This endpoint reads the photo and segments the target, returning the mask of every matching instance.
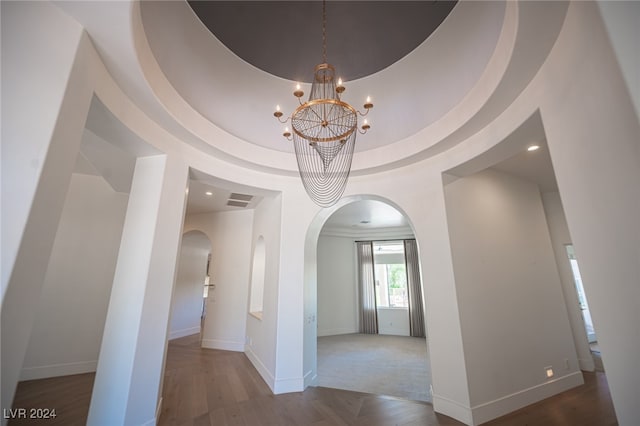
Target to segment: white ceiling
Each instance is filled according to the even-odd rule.
[[[382,228],[395,228],[403,231],[410,230],[409,222],[403,214],[393,207],[383,202],[372,200],[362,200],[344,206],[339,209],[329,217],[324,226],[323,231],[330,230],[354,230],[359,231]]]
[[[403,137],[421,130],[457,105],[477,81],[494,49],[503,28],[509,2],[460,2],[430,38],[396,63],[373,75],[347,83],[346,97],[357,105],[357,100],[371,93],[376,106],[371,112],[372,132],[358,140],[360,155],[375,147],[390,145],[396,152],[415,145],[416,140],[395,142]],[[282,97],[293,98],[290,94],[292,82],[268,74],[251,66],[226,49],[198,20],[185,2],[148,2],[139,4],[145,34],[161,69],[185,101],[222,129],[241,137],[229,144],[240,148],[247,159],[245,141],[259,152],[291,152],[291,144],[281,138],[279,127],[271,115],[273,107]],[[86,28],[113,78],[151,118],[182,140],[205,151],[213,149],[227,160],[236,161],[235,152],[227,151],[227,146],[215,146],[170,117],[173,111],[156,96],[152,82],[146,79],[133,44],[137,6],[119,2],[78,3],[61,2],[57,4],[73,16]],[[88,143],[84,143],[78,169],[88,173],[99,173],[110,178],[114,187],[126,192],[125,183],[131,174],[116,171],[119,164],[122,168],[138,156],[153,155],[160,153],[127,129],[98,101],[94,99],[87,122]],[[231,191],[259,196],[273,195],[256,188],[234,188],[233,184],[193,173],[188,208],[190,212],[214,211],[231,208],[225,205]],[[544,146],[538,153],[516,153],[494,165],[495,169],[537,182],[543,191],[554,190],[555,184],[548,152]],[[532,43],[540,38],[529,35],[540,23],[563,16],[547,3],[519,2],[518,29],[523,28],[522,41]],[[279,165],[272,172],[290,174],[288,163],[295,159],[267,154],[264,166]],[[101,152],[122,150],[130,159],[117,164],[116,155],[100,155]],[[428,145],[435,142],[427,138],[415,161],[434,151]],[[98,140],[108,141],[116,150],[93,145]],[[365,213],[365,203],[359,212],[343,219],[348,222]],[[520,132],[521,143],[539,136]],[[538,49],[542,60],[549,44],[545,41]],[[360,156],[354,158],[354,175],[359,172]],[[509,83],[515,94],[522,85]],[[373,158],[387,158],[380,152],[371,153]],[[548,33],[552,35],[559,24],[554,24]],[[112,30],[116,26],[128,29],[121,32]],[[201,195],[207,190],[214,193],[211,197]],[[261,166],[250,159],[246,165]],[[535,70],[535,64],[527,64],[528,69]],[[394,167],[392,160],[388,160],[389,167]],[[371,227],[377,226],[373,217]],[[543,137],[536,142],[544,144]],[[522,51],[531,52],[530,46]]]
[[[263,198],[263,196],[243,193],[245,192],[237,192],[225,189],[196,180],[191,179],[188,188],[187,214],[194,214],[236,210],[251,209],[255,208]],[[250,196],[251,199],[246,206],[228,205],[229,200],[233,200],[245,199],[245,195]],[[210,191],[211,195],[206,194]]]
[[[555,175],[546,143],[543,141],[539,143],[540,149],[530,152],[525,149],[513,156],[493,166],[492,169],[515,176],[534,183],[538,185],[541,192],[557,192],[558,190]]]
[[[458,2],[440,27],[425,41],[407,55],[385,69],[363,78],[345,82],[346,90],[342,98],[361,111],[366,97],[370,95],[375,106],[367,117],[372,127],[366,136],[358,137],[355,152],[370,150],[408,138],[442,117],[462,101],[482,75],[495,50],[502,28],[505,12],[504,1]],[[258,146],[281,152],[293,152],[293,146],[281,136],[283,127],[272,115],[278,103],[287,114],[299,105],[293,94],[295,82],[277,77],[253,66],[238,57],[210,33],[186,2],[164,1],[145,1],[140,4],[142,21],[149,46],[164,76],[182,99],[210,122],[242,140]],[[271,54],[295,65],[299,56],[318,58],[318,50],[287,52],[274,49]],[[359,48],[373,54],[387,47],[383,42]],[[265,47],[274,42],[255,38],[255,43]],[[308,94],[311,85],[302,83],[302,90]],[[307,76],[299,80],[310,80],[313,71],[310,67]],[[238,33],[238,37],[253,37],[252,34]],[[388,7],[396,7],[392,1]],[[356,15],[352,19],[364,19]]]

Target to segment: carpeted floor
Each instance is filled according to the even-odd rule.
[[[350,390],[431,402],[430,392],[431,374],[425,338],[399,336],[356,334],[318,337],[318,375],[319,385],[325,387]]]

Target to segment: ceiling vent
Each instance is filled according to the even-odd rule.
[[[240,207],[247,207],[248,203],[248,202],[239,201],[233,200],[228,200],[227,202],[227,206]]]
[[[230,197],[229,195],[229,200],[240,201],[246,202],[247,203],[251,201],[253,197],[252,195],[243,194],[235,193],[231,193]]]

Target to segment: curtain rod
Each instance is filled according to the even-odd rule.
[[[395,238],[393,239],[382,239],[362,240],[354,240],[354,242],[383,242],[396,241],[415,240],[415,238]]]

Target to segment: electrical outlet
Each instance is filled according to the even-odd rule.
[[[565,369],[568,370],[570,369],[570,364],[569,359],[566,359],[565,357],[564,361]]]

